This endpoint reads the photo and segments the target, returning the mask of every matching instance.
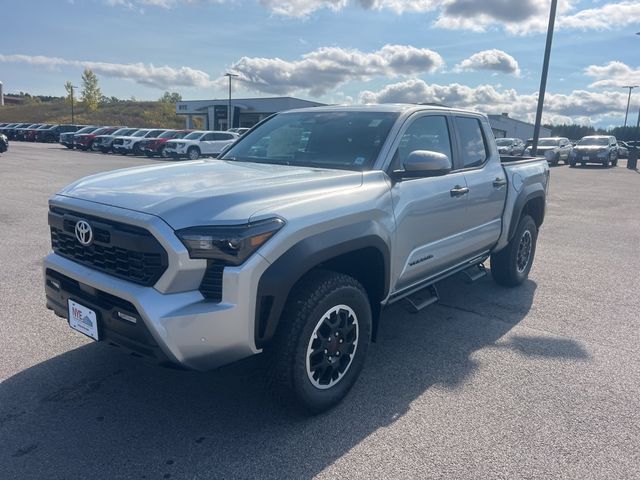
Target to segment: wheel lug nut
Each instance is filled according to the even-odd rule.
[[[341,339],[340,338],[339,343],[343,343],[343,339]]]
[[[328,350],[326,348],[324,351],[325,354],[328,354]]]

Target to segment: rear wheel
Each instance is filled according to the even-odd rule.
[[[358,281],[347,275],[326,271],[315,271],[303,279],[294,289],[287,303],[277,331],[269,350],[270,360],[270,384],[275,394],[286,404],[297,406],[310,413],[320,413],[333,407],[344,398],[355,383],[363,367],[371,336],[372,314],[366,291]]]
[[[137,144],[136,143],[133,147],[132,151],[133,155],[138,156],[140,156],[142,152],[141,153],[140,146]]]
[[[535,254],[537,238],[537,227],[532,217],[528,215],[524,215],[519,221],[518,226],[514,235],[507,247],[491,256],[491,272],[494,279],[498,284],[506,286],[516,286],[521,284],[527,277],[532,266]]]
[[[616,167],[618,162],[618,155],[615,153],[612,154],[611,162],[610,162],[612,166]]]
[[[165,151],[165,146],[161,147],[158,153],[160,157],[164,159],[168,158],[168,155]]]

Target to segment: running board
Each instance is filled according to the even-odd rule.
[[[480,279],[486,277],[487,273],[485,266],[481,263],[468,268],[462,271],[466,278],[467,283],[473,283]]]
[[[405,304],[410,312],[416,313],[433,304],[439,300],[439,295],[436,286],[432,284],[424,288],[405,297],[404,296]]]

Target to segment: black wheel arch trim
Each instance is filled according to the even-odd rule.
[[[508,239],[511,240],[515,234],[518,224],[526,205],[532,200],[540,198],[542,201],[543,209],[542,207],[541,217],[537,223],[538,227],[543,223],[545,214],[546,206],[545,191],[541,185],[528,185],[517,197],[513,210],[509,227]]]
[[[254,333],[256,348],[263,348],[272,338],[276,330],[290,292],[298,281],[310,271],[326,262],[346,254],[370,248],[376,249],[382,257],[384,265],[383,279],[384,285],[380,300],[384,299],[388,295],[390,279],[390,252],[387,243],[378,234],[372,233],[371,225],[355,224],[320,233],[302,240],[289,249],[268,267],[259,280],[256,298]],[[375,337],[377,321],[381,308],[379,303],[372,302],[372,313],[374,317],[373,339]],[[359,232],[362,236],[353,236]],[[363,236],[362,232],[370,232]]]

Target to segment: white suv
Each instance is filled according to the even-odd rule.
[[[165,150],[166,154],[174,158],[187,158],[191,160],[195,160],[202,156],[216,156],[221,153],[225,147],[235,142],[240,137],[237,133],[218,131],[196,131],[191,133],[182,139],[177,140],[173,140],[166,142]]]

